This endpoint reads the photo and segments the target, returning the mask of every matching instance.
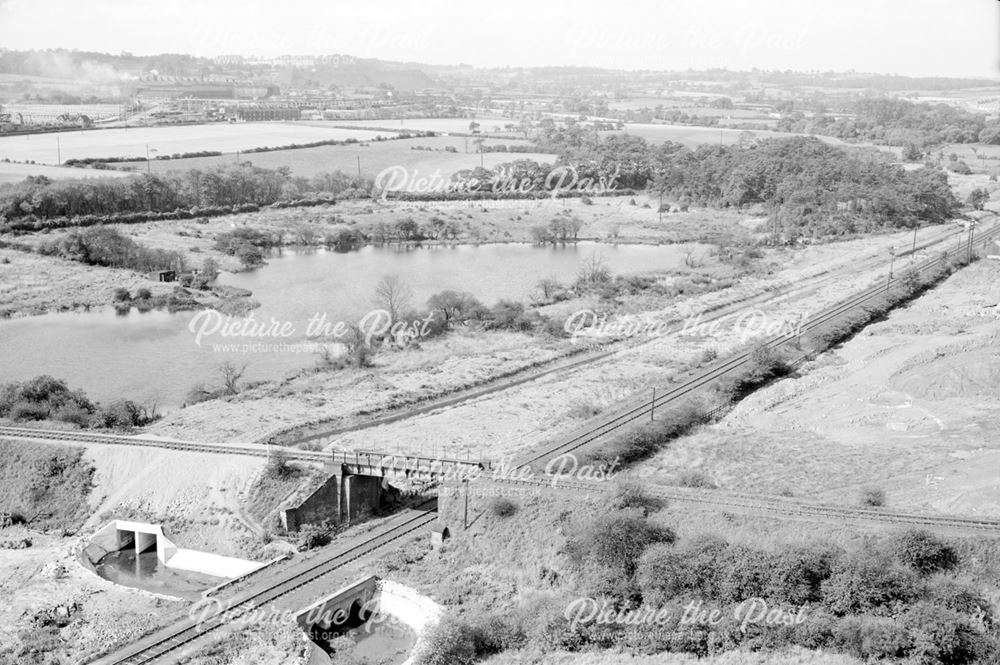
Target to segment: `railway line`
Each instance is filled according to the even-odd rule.
[[[734,508],[785,517],[805,517],[854,522],[870,522],[920,526],[937,529],[951,529],[973,534],[991,534],[1000,535],[1000,520],[984,518],[927,514],[869,508],[842,506],[813,502],[787,497],[760,496],[727,491],[673,487],[652,486],[645,488],[648,493],[671,502],[692,503],[724,508]],[[556,489],[562,491],[608,494],[614,490],[613,485],[606,482],[586,482],[560,479],[556,481],[537,478],[499,478],[495,481],[504,484]]]
[[[363,557],[428,525],[436,519],[436,500],[432,499],[410,509],[393,520],[391,527],[380,531],[358,544],[322,555],[317,559],[306,561],[276,577],[266,584],[238,594],[208,617],[186,618],[113,653],[88,661],[93,665],[143,665],[155,662],[191,642],[203,637],[245,614],[270,603],[314,582]]]
[[[729,358],[721,360],[706,370],[696,374],[681,384],[651,398],[635,401],[598,422],[586,425],[574,434],[550,446],[529,453],[518,461],[518,466],[534,466],[586,446],[615,431],[642,418],[647,418],[658,408],[690,396],[728,374],[746,365],[754,351],[750,349]],[[818,329],[857,309],[861,305],[888,292],[893,283],[899,283],[900,277],[880,283],[850,297],[831,307],[808,318],[802,323],[800,331],[778,334],[759,342],[754,346],[776,349],[797,338],[801,333]],[[940,265],[946,259],[966,249],[944,251],[942,256],[924,261],[909,268],[921,274]],[[1000,226],[995,226],[977,236],[976,244],[984,244],[1000,236]],[[793,364],[802,362],[809,354],[803,354],[793,360]]]

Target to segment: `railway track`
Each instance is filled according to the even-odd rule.
[[[143,665],[155,662],[185,645],[214,631],[245,614],[279,599],[339,569],[428,525],[437,519],[435,498],[409,510],[394,521],[392,526],[377,533],[359,544],[324,555],[317,560],[306,561],[266,584],[238,594],[207,618],[186,618],[116,652],[87,661],[93,665]]]
[[[748,350],[716,363],[705,371],[698,373],[681,384],[653,397],[635,402],[615,412],[595,425],[586,426],[574,434],[554,445],[530,453],[518,461],[518,466],[533,466],[578,449],[596,441],[602,437],[642,418],[648,418],[655,409],[689,396],[748,363],[754,350]],[[801,332],[808,332],[824,326],[854,311],[861,305],[888,292],[893,284],[899,282],[899,276],[868,288],[803,321],[799,333],[785,333],[773,336],[758,343],[756,347],[778,348],[798,337]],[[944,256],[926,260],[909,268],[922,274],[940,265],[943,260],[965,251],[965,247],[961,249],[943,252]],[[984,244],[1000,235],[1000,225],[996,225],[976,238],[976,244]],[[794,362],[801,362],[808,354],[804,354]]]
[[[702,490],[685,488],[645,487],[649,494],[670,501],[752,510],[782,516],[797,516],[849,521],[866,521],[893,524],[907,524],[939,529],[944,528],[955,529],[973,533],[991,533],[1000,534],[1000,520],[959,516],[935,515],[868,508],[839,506],[812,502],[783,497],[765,497],[718,490]],[[582,481],[511,478],[497,478],[496,482],[513,485],[528,486],[578,492],[607,494],[613,492],[613,486],[606,482],[586,482]]]

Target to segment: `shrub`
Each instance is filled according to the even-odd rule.
[[[715,489],[717,486],[708,476],[701,472],[695,471],[687,471],[681,473],[677,479],[677,484],[683,487],[711,489]]]
[[[903,613],[902,620],[913,636],[913,645],[911,655],[923,663],[940,663],[944,665],[962,665],[973,661],[977,650],[979,638],[966,619],[952,610],[938,607],[926,602],[919,602]]]
[[[734,545],[728,548],[724,561],[719,590],[719,598],[725,603],[738,603],[754,598],[763,598],[769,584],[774,560],[774,555],[742,545]]]
[[[128,289],[119,287],[114,290],[112,298],[113,302],[128,302],[132,299]]]
[[[614,509],[619,510],[634,508],[641,510],[644,517],[662,510],[666,505],[666,501],[662,498],[651,495],[639,483],[626,481],[621,483],[616,487],[614,496],[611,505]]]
[[[822,597],[822,582],[832,575],[833,566],[842,553],[835,548],[820,546],[807,546],[784,551],[777,555],[773,561],[768,584],[764,596],[775,601],[796,605],[819,602]]]
[[[517,512],[518,506],[515,502],[508,498],[504,497],[496,497],[489,503],[489,511],[494,515],[498,517],[504,518],[512,516]]]
[[[651,524],[644,518],[621,512],[596,517],[586,523],[567,541],[566,550],[571,562],[580,569],[586,568],[593,588],[595,582],[605,578],[605,573],[628,580],[634,575],[641,556],[648,546],[658,543],[672,543],[676,539],[674,532],[667,527]]]
[[[140,406],[129,400],[120,400],[100,409],[93,417],[91,421],[91,426],[112,429],[127,430],[145,425],[151,420]]]
[[[952,547],[934,535],[924,530],[918,529],[910,529],[893,537],[890,542],[890,548],[897,560],[920,575],[925,576],[938,572],[953,569],[958,563],[958,555]]]
[[[862,506],[871,507],[880,507],[885,505],[886,501],[886,496],[884,490],[877,488],[867,488],[862,491],[860,502]]]
[[[981,621],[984,626],[989,627],[993,625],[993,615],[992,604],[976,590],[949,577],[938,577],[930,582],[927,588],[926,599],[936,606],[952,610],[961,614]]]
[[[270,478],[277,479],[283,479],[288,477],[293,474],[293,469],[290,465],[287,451],[277,446],[271,453],[265,469],[265,475]]]
[[[527,312],[523,303],[505,300],[501,300],[488,312],[485,327],[489,330],[508,330],[518,332],[530,332],[538,322],[538,315]]]
[[[311,524],[306,524],[299,529],[298,538],[300,551],[312,549],[325,546],[330,543],[330,534],[319,525]]]
[[[838,615],[865,613],[889,613],[910,601],[917,595],[917,580],[913,573],[897,564],[888,557],[871,551],[866,550],[838,561],[830,577],[822,583],[823,603],[834,613]]]
[[[435,626],[429,630],[425,637],[424,647],[414,660],[414,665],[471,665],[477,658],[477,637],[475,628],[446,616]]]

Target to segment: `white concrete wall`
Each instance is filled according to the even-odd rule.
[[[192,550],[181,549],[166,537],[161,525],[121,520],[113,520],[91,537],[91,542],[99,545],[109,552],[122,548],[122,543],[119,534],[123,532],[134,534],[137,552],[142,552],[149,548],[155,540],[158,560],[165,565],[180,570],[188,570],[222,578],[232,578],[247,574],[267,564]]]
[[[427,631],[439,622],[444,608],[430,598],[419,593],[413,589],[389,580],[379,580],[378,587],[379,612],[391,616],[411,628],[417,635],[416,643],[404,665],[410,665],[417,654],[423,647]]]
[[[138,531],[135,534],[135,547],[136,553],[141,553],[157,545],[158,538],[155,534]]]

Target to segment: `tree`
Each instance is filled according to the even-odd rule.
[[[396,274],[383,277],[376,287],[375,292],[375,305],[380,308],[386,310],[389,314],[391,322],[395,323],[402,312],[408,308],[412,299],[412,289]]]
[[[426,303],[429,308],[440,313],[446,325],[451,324],[454,320],[471,317],[476,311],[482,308],[482,304],[470,293],[447,290],[431,296]]]
[[[904,147],[902,155],[903,160],[909,162],[917,162],[921,160],[923,156],[923,153],[917,145],[911,142],[906,144]]]
[[[236,248],[235,255],[241,262],[245,268],[252,268],[257,267],[263,264],[263,252],[257,247],[248,243],[243,243]]]
[[[238,366],[231,361],[225,361],[217,366],[217,370],[221,381],[223,394],[228,395],[234,395],[238,394],[240,387],[239,383],[248,366],[246,364]]]
[[[578,277],[579,281],[586,285],[594,285],[604,283],[610,280],[611,276],[610,272],[604,263],[602,257],[596,252],[588,256],[581,264],[578,273]]]
[[[983,210],[986,202],[990,199],[990,195],[988,191],[983,188],[974,188],[968,196],[966,203],[976,210]]]

